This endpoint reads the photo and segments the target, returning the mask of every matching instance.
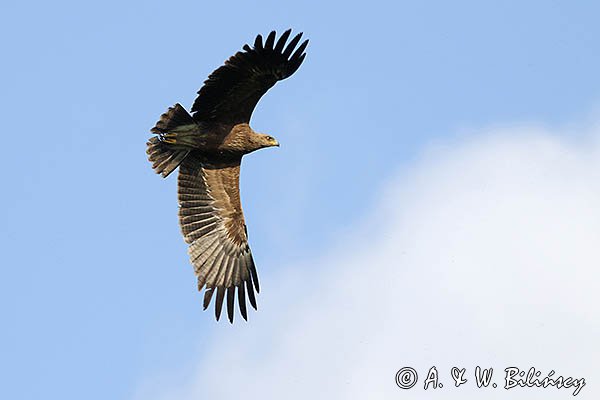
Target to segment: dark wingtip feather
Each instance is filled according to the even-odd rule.
[[[288,58],[293,51],[297,44],[300,40],[303,34],[304,33],[300,32],[290,41],[283,53],[282,53],[285,58]]]
[[[215,316],[217,321],[219,321],[222,309],[224,297],[225,295],[225,288],[222,286],[218,286],[217,289],[217,296],[215,302]]]
[[[244,284],[243,283],[238,286],[238,300],[240,312],[245,321],[247,321],[246,297],[245,294]]]
[[[256,268],[252,257],[250,254],[249,264],[248,266],[251,273],[251,278],[257,293],[261,292],[260,291],[259,282],[257,273]]]
[[[306,40],[302,43],[294,53],[291,58],[291,60],[293,60],[299,58],[306,48],[309,42],[308,38],[307,40]]]
[[[252,282],[249,280],[246,281],[246,286],[249,300],[252,307],[256,310],[257,310],[256,300],[255,297],[254,290],[252,286]]]
[[[283,33],[277,42],[277,43],[274,49],[276,53],[281,53],[282,49],[283,50],[285,43],[290,35],[292,30],[290,28]]]
[[[258,34],[256,38],[255,37],[254,48],[257,50],[262,50],[263,46],[262,41],[262,35]]]
[[[210,302],[214,293],[214,289],[213,288],[209,288],[207,287],[206,291],[205,289],[203,304],[203,310],[206,310],[210,304]]]
[[[232,287],[227,288],[227,310],[228,318],[230,323],[233,323],[234,317],[234,310],[235,290],[235,286],[230,286]]]
[[[270,32],[265,42],[264,48],[267,50],[272,50],[274,44],[276,32],[274,30]]]

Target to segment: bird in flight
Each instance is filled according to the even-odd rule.
[[[191,116],[179,103],[169,108],[150,131],[156,135],[147,141],[147,154],[155,172],[165,177],[179,167],[178,186],[179,220],[184,239],[189,245],[188,252],[198,280],[198,290],[205,288],[203,306],[206,311],[216,291],[215,315],[218,322],[226,296],[228,320],[233,323],[236,292],[240,314],[247,321],[246,295],[253,308],[257,309],[255,293],[259,293],[259,280],[248,241],[247,230],[241,205],[239,186],[240,164],[243,156],[261,148],[280,146],[272,136],[255,132],[249,125],[251,115],[260,98],[278,81],[288,78],[300,67],[306,55],[307,39],[298,45],[303,33],[297,34],[288,42],[292,29],[284,32],[276,42],[276,31],[271,31],[264,42],[261,35],[257,35],[252,48],[247,44],[220,67],[211,73],[200,90],[191,110]]]

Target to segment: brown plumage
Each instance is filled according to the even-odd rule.
[[[264,43],[261,35],[257,36],[253,47],[246,45],[210,75],[198,93],[190,114],[178,103],[164,113],[151,131],[158,135],[149,139],[146,149],[155,172],[165,177],[179,167],[178,187],[179,219],[184,239],[189,245],[188,253],[198,279],[198,290],[205,288],[203,305],[206,310],[216,291],[215,316],[218,321],[226,296],[228,320],[233,323],[236,291],[240,313],[247,320],[246,296],[256,310],[255,292],[259,292],[258,277],[248,242],[246,226],[240,200],[239,185],[240,162],[243,156],[256,150],[279,145],[272,136],[256,133],[249,125],[251,115],[258,101],[276,82],[292,75],[304,60],[308,39],[297,47],[303,33],[298,34],[285,45],[292,31],[287,29],[275,43],[276,33],[271,31]]]

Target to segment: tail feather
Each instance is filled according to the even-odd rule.
[[[170,140],[164,137],[171,131],[183,126],[195,125],[195,122],[188,112],[179,104],[169,108],[150,131],[160,136],[150,138],[147,143],[147,152],[149,161],[152,163],[152,167],[156,173],[166,177],[176,169],[190,152],[190,149],[183,148],[180,146],[173,146],[169,144]]]
[[[178,148],[173,148],[167,144],[162,142],[158,137],[151,137],[147,143],[147,152],[149,161],[152,163],[152,167],[156,173],[166,177],[176,169],[190,152],[190,150]]]
[[[152,133],[159,134],[163,134],[173,130],[178,127],[188,125],[195,125],[195,122],[191,115],[178,103],[173,106],[174,107],[169,107],[168,111],[162,114],[159,120],[151,130]]]

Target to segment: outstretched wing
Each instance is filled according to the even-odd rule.
[[[178,182],[179,215],[181,228],[186,242],[190,244],[188,251],[197,276],[199,290],[206,286],[203,308],[207,309],[216,291],[215,317],[219,320],[225,296],[227,297],[227,311],[229,320],[233,323],[235,295],[237,290],[239,309],[243,318],[247,320],[246,303],[246,293],[252,307],[256,309],[255,290],[259,293],[259,282],[251,252],[247,240],[247,233],[239,195],[239,173],[241,158],[211,159],[191,152],[180,166]]]
[[[284,32],[275,45],[276,32],[272,31],[268,36],[264,44],[261,34],[256,37],[253,48],[246,44],[242,50],[227,60],[224,65],[215,70],[208,78],[200,90],[192,108],[193,117],[197,121],[211,121],[236,124],[250,121],[251,115],[258,101],[277,81],[282,80],[290,76],[299,68],[305,57],[304,51],[308,43],[307,39],[294,51],[303,33],[298,34],[285,46],[292,29]]]

